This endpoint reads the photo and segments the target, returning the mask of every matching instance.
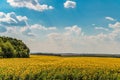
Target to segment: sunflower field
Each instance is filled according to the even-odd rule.
[[[120,59],[118,58],[113,58],[95,57],[65,57],[53,56],[35,55],[31,55],[30,58],[0,58],[0,80],[120,80]]]

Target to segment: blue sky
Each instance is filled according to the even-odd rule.
[[[119,47],[120,41],[120,15],[119,17],[120,11],[120,0],[1,0],[0,3],[0,35],[3,36],[8,36],[17,38],[23,40],[30,48],[32,53],[33,52],[85,52],[104,53],[118,53],[120,52]]]

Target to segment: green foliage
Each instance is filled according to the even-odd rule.
[[[7,58],[17,57],[20,58],[25,57],[23,58],[29,57],[29,53],[30,51],[28,47],[20,40],[15,39],[8,37],[0,37],[0,57]]]
[[[71,73],[68,73],[64,71],[65,70],[67,71],[67,69],[62,70],[63,72],[56,70],[55,71],[51,69],[50,71],[49,69],[49,72],[46,70],[36,74],[28,74],[23,77],[25,78],[18,77],[20,76],[10,75],[2,75],[0,76],[0,80],[120,80],[119,75],[118,73],[110,73],[109,69],[107,72],[106,72],[102,70],[97,71],[96,69],[92,74],[88,74],[91,72],[86,71],[86,73],[80,73],[84,71],[80,69],[75,69],[76,73],[77,72],[76,74],[71,71],[68,70],[68,71],[69,72]]]

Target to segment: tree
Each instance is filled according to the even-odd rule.
[[[29,57],[30,50],[29,49],[22,41],[23,40],[19,40],[8,37],[0,37],[0,56],[5,57],[3,58],[7,58],[18,57],[18,58],[22,57],[26,58],[24,57]]]

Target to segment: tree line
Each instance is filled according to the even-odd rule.
[[[25,58],[29,57],[30,50],[29,49],[22,41],[23,40],[18,40],[14,38],[2,36],[1,38],[0,36],[0,57],[7,58],[11,58],[15,57],[20,58]]]

